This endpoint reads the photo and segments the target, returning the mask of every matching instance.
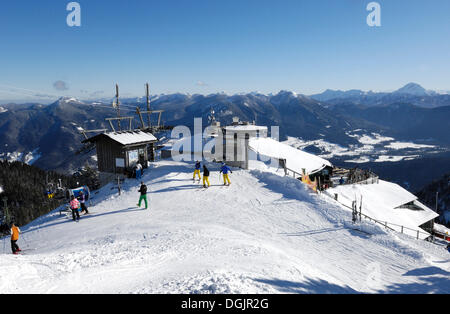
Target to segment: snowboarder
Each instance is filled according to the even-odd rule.
[[[20,230],[14,223],[12,223],[11,232],[11,245],[12,253],[16,255],[19,253],[17,252],[21,252],[21,250],[17,244],[17,242],[19,238]]]
[[[79,213],[80,203],[75,197],[73,194],[71,197],[70,206],[71,211],[72,209],[72,216],[74,221],[79,221],[80,217]]]
[[[145,209],[148,209],[147,194],[147,187],[142,180],[141,185],[141,186],[138,192],[140,192],[141,193],[138,205],[138,207],[141,207],[141,203],[143,199],[145,203]]]
[[[81,212],[85,211],[85,214],[89,214],[88,209],[87,211],[86,201],[86,197],[83,191],[80,191],[79,196],[79,200],[81,207]]]
[[[200,182],[201,178],[200,170],[201,168],[201,163],[198,161],[196,161],[194,173],[193,178],[194,182],[197,174],[198,174],[199,180]]]
[[[227,181],[229,186],[231,183],[228,174],[229,171],[232,175],[232,173],[231,169],[224,163],[223,163],[221,168],[220,173],[223,173],[224,185],[227,185]]]
[[[206,166],[207,165],[203,165],[203,187],[205,188],[210,187],[209,177],[210,173]],[[206,187],[206,182],[209,185],[207,186]]]
[[[342,185],[346,182],[345,181],[343,177],[341,177],[339,181],[339,184]]]

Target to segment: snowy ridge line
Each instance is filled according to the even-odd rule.
[[[427,233],[418,229],[414,229],[393,223],[385,222],[380,221],[358,211],[358,215],[363,216],[370,221],[372,221],[378,224],[379,224],[387,229],[392,230],[390,231],[398,232],[398,231],[394,229],[389,227],[389,225],[393,226],[400,227],[402,231],[401,230],[402,235],[404,229],[413,231],[417,233],[417,239],[419,239],[419,235],[422,234],[429,235],[429,233]],[[352,208],[334,199],[335,198],[326,191],[319,193],[319,195],[325,195],[329,197],[334,201],[339,204],[351,210],[353,210]]]

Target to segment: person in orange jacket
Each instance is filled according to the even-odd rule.
[[[18,245],[17,246],[17,242],[19,239],[20,230],[13,222],[11,229],[11,244],[12,252],[13,254],[17,254],[21,251]]]

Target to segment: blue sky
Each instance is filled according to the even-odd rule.
[[[265,93],[275,93],[283,89],[305,94],[312,94],[328,89],[394,90],[410,82],[416,82],[428,89],[450,90],[450,0],[401,0],[377,1],[381,6],[381,27],[369,27],[366,22],[368,0],[187,0],[131,0],[127,1],[83,0],[76,1],[81,5],[81,27],[69,27],[66,23],[68,0],[29,0],[25,1],[4,1],[0,6],[0,100],[40,100],[45,103],[52,97],[67,95],[83,98],[94,97],[113,98],[114,84],[119,83],[123,97],[144,95],[144,84],[149,81],[152,94],[179,92],[207,94],[217,92],[235,93],[257,91]],[[51,97],[35,97],[35,94],[45,94]]]

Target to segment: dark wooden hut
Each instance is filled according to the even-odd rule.
[[[105,176],[107,174],[131,176],[138,161],[145,169],[153,157],[154,145],[157,141],[156,137],[150,133],[138,130],[134,131],[126,131],[102,133],[92,137],[83,141],[83,143],[96,143],[98,169],[101,175]]]

